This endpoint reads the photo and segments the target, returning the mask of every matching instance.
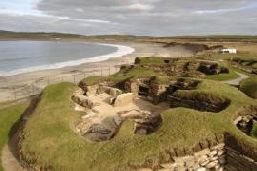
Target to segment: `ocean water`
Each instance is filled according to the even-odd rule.
[[[8,76],[28,72],[39,70],[49,69],[60,68],[67,66],[72,66],[87,62],[92,62],[97,61],[104,60],[110,57],[116,57],[124,55],[128,53],[132,53],[133,49],[130,49],[123,46],[102,44],[87,43],[81,42],[72,42],[50,41],[0,41],[0,76]]]

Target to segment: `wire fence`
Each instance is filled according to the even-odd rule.
[[[113,74],[118,72],[121,65],[125,65],[123,64],[118,64],[120,65],[104,67],[97,69],[85,72],[80,72],[72,74],[54,76],[50,75],[46,77],[42,77],[38,78],[37,79],[32,81],[34,83],[24,85],[22,86],[18,86],[14,88],[6,90],[4,91],[10,91],[5,94],[8,94],[8,97],[4,97],[5,101],[17,100],[40,94],[45,87],[49,85],[58,83],[63,82],[71,82],[75,84],[78,84],[82,79],[87,77],[90,76],[109,76]]]

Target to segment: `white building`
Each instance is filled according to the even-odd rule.
[[[237,54],[237,49],[231,48],[223,48],[225,49],[221,49],[220,52],[221,53],[226,53],[233,54]]]

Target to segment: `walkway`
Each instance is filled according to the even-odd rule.
[[[235,86],[241,85],[240,84],[240,82],[245,79],[249,78],[250,77],[246,75],[241,73],[236,72],[236,73],[239,77],[235,79],[231,80],[223,81],[221,82]]]

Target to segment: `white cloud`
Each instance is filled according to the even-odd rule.
[[[19,31],[55,31],[76,33],[83,34],[110,34],[114,33],[127,34],[150,35],[158,35],[162,36],[169,35],[175,35],[210,34],[223,34],[227,33],[234,34],[257,34],[257,4],[256,0],[165,0],[43,0],[35,6],[34,2],[33,8],[29,7],[30,10],[24,10],[30,5],[24,5],[28,2],[32,2],[34,0],[0,0],[0,29],[7,29]],[[15,4],[11,9],[11,5],[5,5],[8,9],[1,9],[1,5],[2,1],[9,2],[19,1],[19,5]]]
[[[132,4],[126,7],[127,9],[136,10],[144,10],[148,11],[154,9],[154,6],[152,5],[146,4],[134,3],[136,4]]]

